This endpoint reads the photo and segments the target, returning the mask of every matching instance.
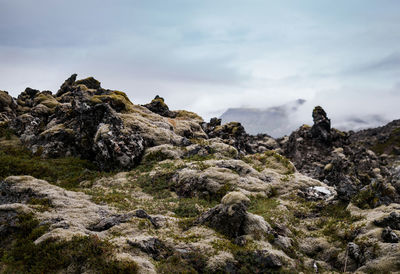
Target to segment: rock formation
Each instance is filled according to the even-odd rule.
[[[232,122],[223,125],[220,119],[214,118],[207,123],[195,113],[183,110],[170,110],[164,99],[158,95],[147,105],[135,105],[123,92],[101,88],[100,82],[92,77],[79,80],[75,73],[64,82],[56,93],[28,88],[15,99],[6,92],[0,92],[0,273],[82,273],[254,273],[289,272],[319,273],[330,272],[385,273],[400,271],[400,208],[399,121],[394,121],[383,127],[356,132],[342,132],[332,128],[328,116],[321,106],[312,111],[314,126],[304,125],[287,137],[275,139],[266,134],[249,135],[240,123]]]

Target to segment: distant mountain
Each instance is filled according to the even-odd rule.
[[[222,122],[225,123],[235,121],[240,122],[248,133],[253,135],[261,133],[265,133],[275,138],[281,137],[290,133],[306,122],[295,118],[300,116],[300,107],[307,102],[303,99],[299,99],[283,105],[264,109],[254,108],[230,108],[221,115]],[[338,116],[334,117],[333,126],[338,129],[345,131],[353,130],[354,131],[381,126],[389,122],[389,121],[380,115],[374,114],[376,115],[357,115],[359,116],[350,115]]]
[[[274,137],[280,137],[291,133],[295,129],[299,127],[299,125],[294,123],[291,117],[298,109],[302,105],[307,101],[301,99],[280,106],[272,107],[266,109],[248,108],[230,108],[224,113],[220,117],[224,123],[234,121],[240,122],[245,128],[247,132],[251,134],[266,133]]]

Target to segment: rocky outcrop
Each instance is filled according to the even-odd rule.
[[[338,194],[338,198],[344,201],[351,201],[362,189],[367,197],[369,192],[372,200],[376,196],[374,203],[368,201],[368,206],[376,207],[382,204],[388,204],[394,201],[399,201],[400,196],[398,192],[393,190],[393,185],[397,185],[397,181],[393,179],[392,173],[388,167],[387,159],[381,157],[371,150],[373,147],[367,145],[366,140],[359,142],[353,132],[347,133],[336,130],[330,126],[330,122],[325,111],[319,106],[314,109],[313,113],[314,125],[311,127],[304,125],[290,135],[288,139],[284,138],[278,140],[283,150],[283,154],[291,160],[299,171],[312,177],[325,182],[331,186],[335,186]]]

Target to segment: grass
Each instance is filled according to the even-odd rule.
[[[71,241],[57,241],[50,239],[37,245],[33,242],[47,231],[48,227],[39,225],[39,221],[29,214],[23,214],[18,216],[18,222],[17,227],[9,237],[0,240],[1,244],[0,255],[3,266],[2,273],[57,273],[70,267],[77,273],[79,273],[89,270],[98,273],[136,273],[138,269],[137,263],[131,262],[126,262],[116,261],[113,257],[113,251],[114,247],[106,241],[102,241],[97,236],[83,237],[73,237]]]
[[[276,218],[279,218],[280,213],[278,209],[279,204],[280,204],[278,200],[274,198],[257,197],[252,199],[250,204],[248,208],[248,211],[254,214],[262,216],[264,219],[272,225],[275,222]]]
[[[362,220],[362,216],[357,216],[351,215],[350,211],[346,210],[347,204],[345,203],[339,203],[326,206],[321,210],[321,215],[316,225],[320,228],[320,232],[327,237],[330,242],[338,242],[344,247],[357,236],[358,230],[362,228],[362,224],[354,224],[359,221]]]

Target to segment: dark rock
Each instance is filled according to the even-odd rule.
[[[13,210],[1,210],[0,213],[0,236],[1,238],[6,237],[15,230],[18,226],[18,221],[19,221],[17,212]]]
[[[395,232],[394,233],[390,227],[387,227],[383,229],[382,234],[381,236],[384,242],[391,243],[398,243],[399,241],[399,237]]]
[[[63,92],[69,92],[69,96],[62,96],[65,104],[57,106],[52,116],[38,116],[34,113],[21,115],[12,121],[11,128],[20,136],[23,143],[34,152],[40,148],[42,152],[42,157],[54,157],[77,156],[94,162],[98,165],[100,169],[109,170],[116,168],[123,169],[132,168],[140,161],[144,148],[144,141],[142,137],[131,128],[126,128],[114,109],[108,103],[93,103],[90,99],[89,95],[74,86],[75,77],[74,75],[67,79],[60,90]],[[49,93],[40,93],[41,96],[45,96],[51,100],[56,100]],[[103,89],[98,91],[102,93]],[[28,101],[24,96],[26,103]]]
[[[13,188],[13,185],[5,181],[0,181],[0,205],[4,204],[21,203],[25,204],[29,202],[32,198],[39,198],[37,199],[43,198],[45,197],[39,196],[33,191],[33,190],[29,188],[21,190]]]
[[[363,261],[363,255],[359,246],[353,242],[349,242],[347,247],[348,251],[348,255],[358,263],[362,261]]]
[[[152,224],[155,228],[160,228],[160,224],[158,223],[156,218],[154,218],[147,214],[144,210],[140,209],[139,209],[135,211],[134,216],[135,216],[139,218],[148,219]]]
[[[380,220],[376,220],[375,219],[374,224],[380,227],[389,227],[392,229],[396,230],[400,230],[400,213],[398,212],[391,212],[390,215],[387,216]]]
[[[173,253],[172,249],[166,246],[162,241],[157,238],[152,237],[150,238],[139,241],[135,241],[127,240],[128,244],[132,246],[138,248],[142,251],[150,255],[153,259],[157,260],[164,259],[172,255]]]
[[[246,132],[244,128],[240,123],[236,122],[232,122],[222,125],[221,124],[221,119],[212,118],[209,123],[203,123],[202,127],[205,132],[209,137],[209,138],[213,138],[217,137],[222,139],[226,143],[235,147],[239,152],[244,153],[251,153],[252,151],[251,147],[249,144],[249,136]]]
[[[239,204],[227,205],[221,204],[209,210],[201,215],[195,223],[204,224],[227,236],[231,238],[235,238],[244,235],[247,214],[246,211],[246,206],[241,203],[237,203]]]
[[[72,86],[75,82],[76,80],[77,74],[73,74],[66,80],[65,80],[56,94],[57,98],[58,97],[71,90]]]
[[[347,133],[331,128],[330,121],[327,117],[326,112],[320,107],[316,107],[313,112],[314,125],[311,127],[304,125],[294,132],[287,138],[278,139],[284,155],[292,161],[298,171],[306,175],[324,182],[329,185],[336,187],[337,194],[337,198],[343,201],[347,202],[355,198],[360,191],[367,186],[373,191],[373,196],[379,198],[374,200],[374,204],[367,205],[370,207],[374,207],[384,204],[388,204],[392,202],[400,201],[399,193],[392,190],[391,184],[395,185],[396,179],[391,175],[395,173],[387,168],[387,158],[378,157],[372,150],[375,138],[372,134],[381,134],[385,136],[391,131],[385,127],[380,130],[369,133],[365,131],[362,134],[353,132]],[[393,123],[390,127],[392,133],[396,125],[400,127],[400,123]]]
[[[312,114],[313,118],[314,124],[311,129],[311,133],[313,138],[315,138],[319,139],[324,142],[329,142],[331,138],[331,123],[327,116],[327,115],[323,108],[319,106],[315,107]]]
[[[99,89],[101,87],[101,83],[99,81],[92,77],[89,77],[84,79],[76,81],[75,82],[74,84],[77,85],[83,84],[84,85],[88,88],[91,89]]]
[[[104,218],[97,223],[89,227],[88,229],[92,231],[96,231],[98,232],[107,230],[114,226],[121,224],[119,223],[124,223],[128,221],[133,215],[127,214],[119,214],[114,216],[106,217]]]
[[[174,112],[170,111],[168,106],[165,103],[163,98],[157,95],[149,104],[142,105],[147,108],[151,111],[160,115],[166,117],[174,118],[176,115]]]

